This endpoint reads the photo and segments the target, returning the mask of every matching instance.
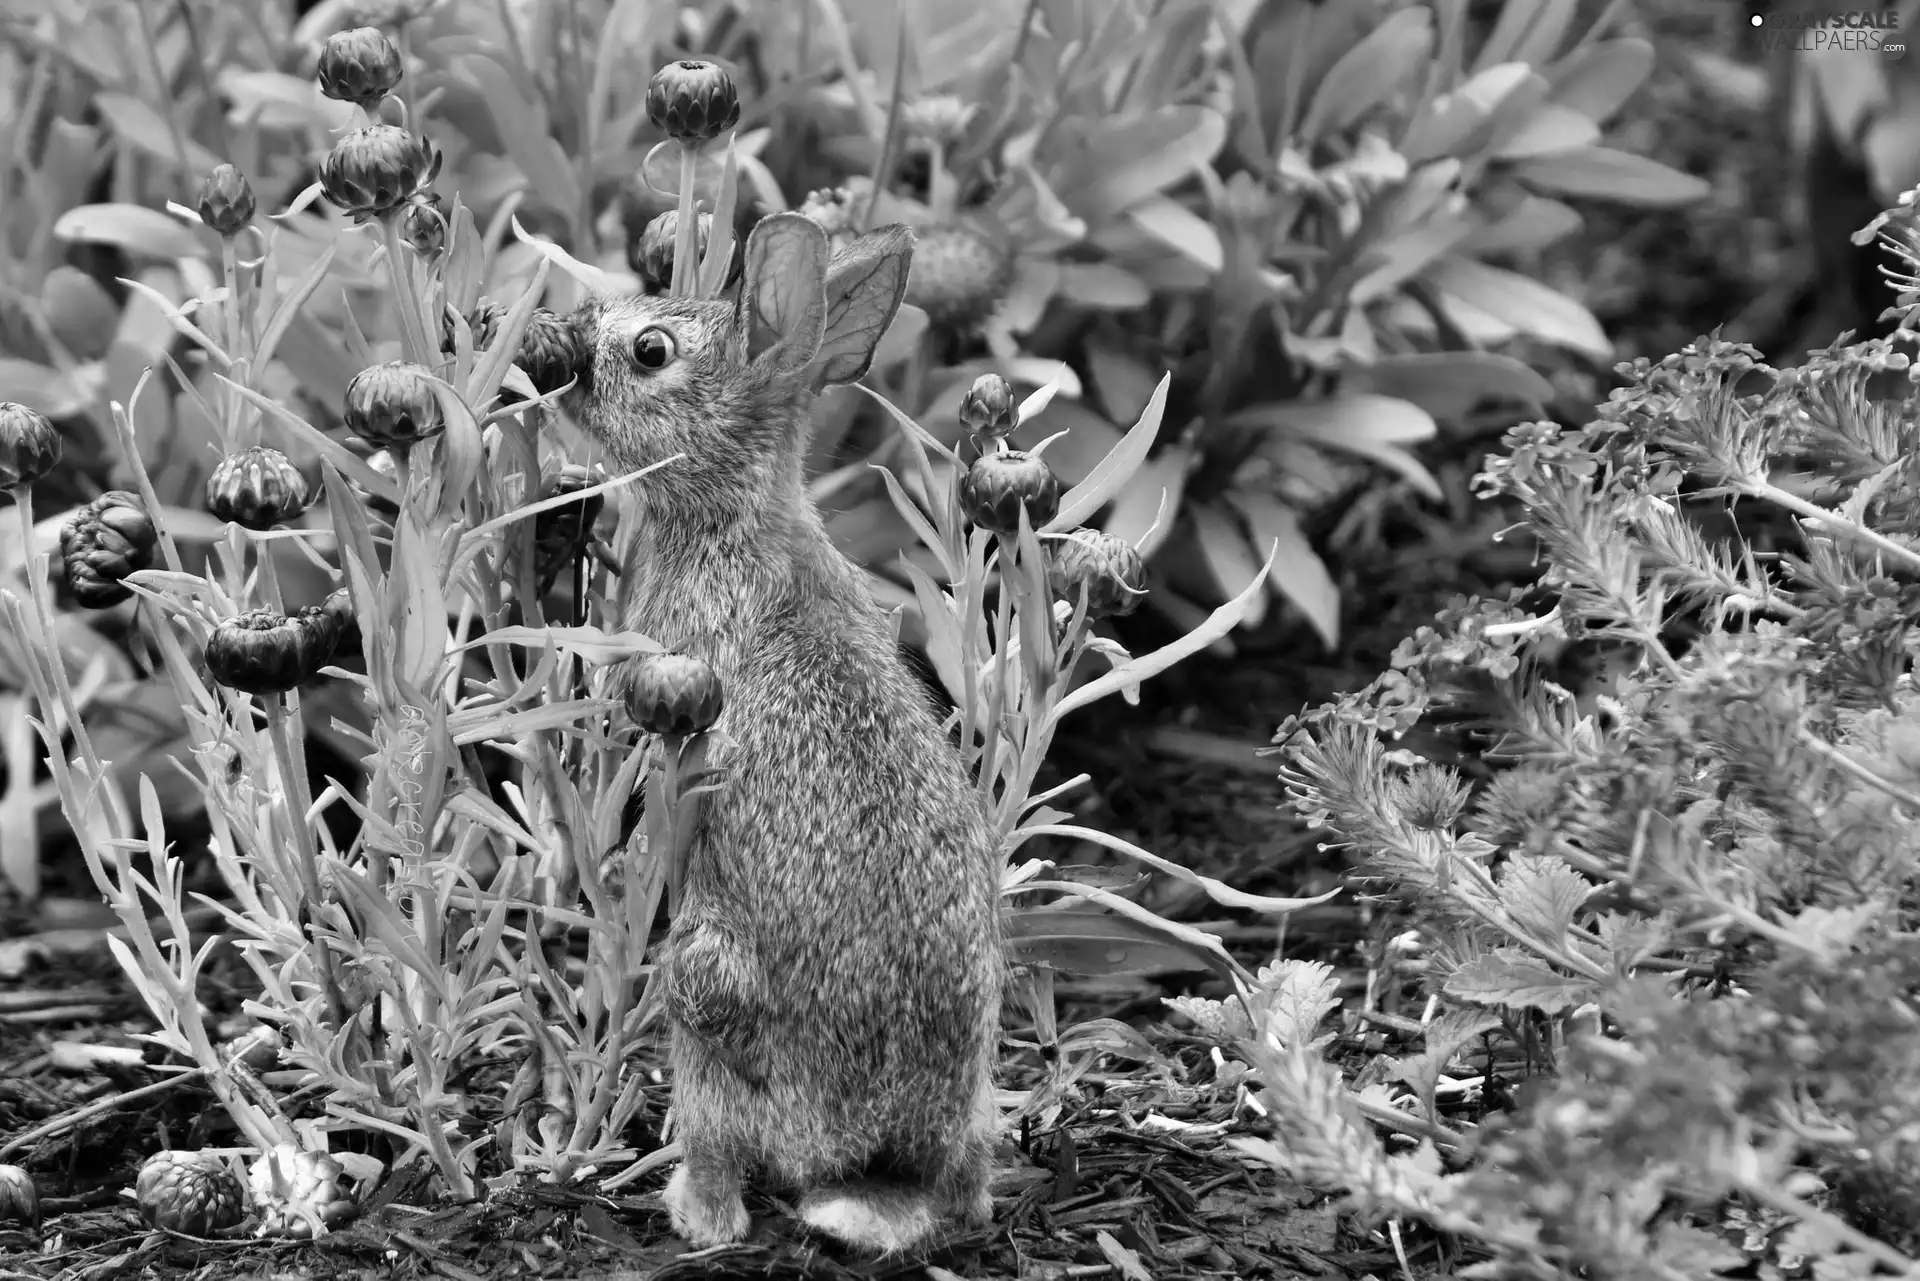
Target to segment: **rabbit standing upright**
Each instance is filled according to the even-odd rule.
[[[996,1115],[991,1088],[1003,969],[996,844],[981,800],[859,571],[832,544],[804,486],[810,400],[820,387],[863,377],[905,291],[913,240],[903,226],[873,231],[832,256],[820,226],[796,214],[763,218],[747,241],[738,302],[657,296],[595,300],[576,315],[586,355],[568,408],[626,469],[684,456],[636,485],[646,538],[633,573],[631,626],[667,646],[708,659],[724,683],[729,783],[710,800],[690,853],[685,898],[663,961],[672,1040],[675,1127],[685,1155],[664,1194],[677,1232],[698,1247],[740,1239],[749,1231],[742,1179],[758,1169],[796,1190],[807,1223],[854,1246],[889,1254],[914,1247],[948,1217],[984,1224]]]

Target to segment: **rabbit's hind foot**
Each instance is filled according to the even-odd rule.
[[[933,1233],[938,1223],[933,1196],[923,1189],[876,1180],[866,1180],[814,1189],[801,1198],[798,1208],[801,1219],[811,1227],[858,1250],[881,1256],[904,1254],[914,1249]]]
[[[676,1234],[697,1249],[740,1241],[748,1235],[751,1222],[742,1198],[742,1183],[739,1171],[723,1161],[691,1155],[677,1167],[662,1195]]]

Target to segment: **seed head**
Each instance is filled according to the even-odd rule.
[[[215,1156],[194,1152],[162,1151],[149,1158],[141,1167],[136,1179],[135,1200],[142,1219],[151,1226],[203,1238],[239,1223],[244,1216],[244,1191],[237,1177]]]

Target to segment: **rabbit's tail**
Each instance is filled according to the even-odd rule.
[[[799,1202],[800,1218],[815,1229],[857,1249],[882,1256],[909,1253],[935,1231],[939,1218],[936,1198],[929,1189],[876,1177],[813,1189]]]

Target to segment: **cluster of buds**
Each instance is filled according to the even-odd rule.
[[[1004,537],[1016,536],[1023,510],[1028,524],[1036,532],[1058,514],[1061,495],[1060,479],[1038,453],[1011,448],[1006,438],[1019,426],[1019,409],[1011,386],[997,373],[978,377],[962,399],[959,415],[965,429],[991,445],[969,468],[959,484],[962,510],[974,525]],[[1046,571],[1051,594],[1074,607],[1084,601],[1088,619],[1127,615],[1135,609],[1145,594],[1145,567],[1138,550],[1123,539],[1097,530],[1083,528],[1048,537]]]
[[[646,654],[632,660],[628,667],[625,703],[630,717],[643,731],[680,740],[707,730],[716,723],[725,705],[720,680],[709,664],[697,656],[668,652]]]
[[[110,491],[75,510],[63,526],[59,540],[66,580],[75,600],[85,608],[106,608],[130,599],[134,592],[122,581],[132,574],[150,567],[158,541],[157,529],[140,499],[129,492]]]
[[[206,1237],[239,1224],[245,1213],[244,1191],[238,1178],[216,1157],[199,1153],[163,1151],[147,1159],[137,1174],[133,1197],[141,1217],[149,1226],[197,1237]]]
[[[325,606],[309,606],[290,615],[271,609],[255,609],[220,622],[206,643],[204,656],[208,674],[219,684],[246,694],[263,696],[284,694],[313,679],[333,658],[341,639],[338,612]]]
[[[295,519],[310,503],[310,488],[307,480],[281,450],[257,445],[220,461],[209,478],[206,495],[208,510],[218,518],[259,532]]]

